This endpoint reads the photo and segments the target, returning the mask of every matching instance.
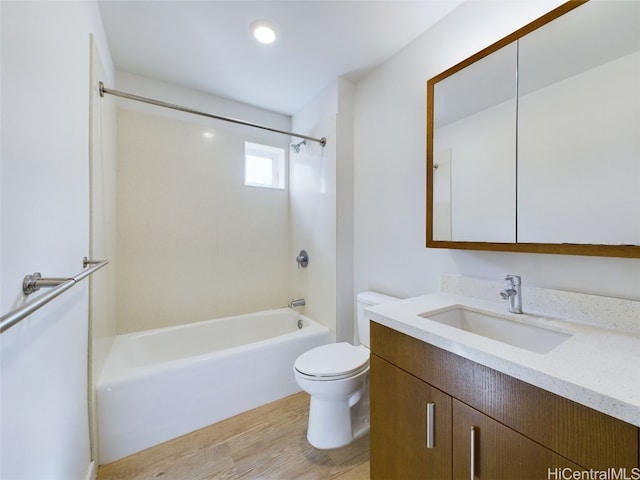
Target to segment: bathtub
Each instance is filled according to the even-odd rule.
[[[99,462],[105,464],[267,403],[300,391],[294,377],[292,366],[297,356],[314,347],[331,342],[328,328],[288,308],[261,312],[116,336],[97,386]]]

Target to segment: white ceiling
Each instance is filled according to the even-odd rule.
[[[340,75],[355,81],[369,70],[390,57],[460,4],[463,0],[394,0],[386,1],[352,0],[225,1],[213,0],[188,1],[130,0],[100,0],[99,4],[113,60],[117,69],[188,87],[285,114],[294,114]],[[265,20],[275,25],[278,37],[272,45],[258,44],[251,35],[250,26],[256,20]]]

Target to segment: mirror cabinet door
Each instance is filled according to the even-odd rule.
[[[434,86],[433,175],[433,235],[436,240],[502,242],[515,242],[516,162],[516,43],[511,43],[439,82]]]
[[[599,2],[591,1],[519,39],[518,138],[517,170],[518,192],[517,206],[518,214],[517,242],[563,244],[640,244],[640,1]]]
[[[636,0],[604,1],[570,1],[427,82],[427,192],[428,198],[427,247],[612,256],[640,258],[640,73],[640,3]]]

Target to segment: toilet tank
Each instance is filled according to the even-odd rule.
[[[399,298],[375,292],[368,291],[366,292],[358,293],[356,299],[356,326],[360,343],[370,349],[370,334],[369,319],[364,310],[367,307],[398,300]]]

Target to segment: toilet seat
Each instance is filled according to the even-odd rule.
[[[297,372],[307,378],[314,380],[337,380],[357,375],[369,367],[369,350],[362,345],[354,346],[346,342],[337,343],[324,345],[314,348],[300,355],[295,362],[294,367]]]

